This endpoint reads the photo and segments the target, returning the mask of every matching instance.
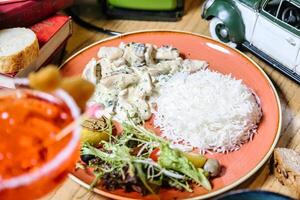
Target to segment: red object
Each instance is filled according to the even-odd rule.
[[[70,17],[68,16],[58,14],[54,16],[53,16],[34,25],[29,28],[33,31],[34,31],[38,39],[40,48],[42,48],[44,44],[46,44],[51,38],[55,36],[55,35],[66,23],[70,21]]]
[[[57,11],[65,8],[73,4],[73,0],[5,0],[0,3],[0,28],[20,27],[29,26],[42,20],[57,12]]]
[[[151,152],[149,157],[154,161],[157,162],[158,160],[158,158],[160,154],[160,149],[158,148],[156,148]]]
[[[57,14],[34,25],[30,27],[35,33],[38,39],[40,47],[39,56],[36,61],[27,67],[23,70],[17,73],[11,74],[0,74],[0,87],[13,87],[12,77],[25,77],[31,72],[36,70],[40,67],[51,63],[55,64],[59,64],[68,38],[72,33],[72,22],[70,17],[68,16]]]
[[[0,92],[0,113],[5,113],[4,117],[0,117],[0,152],[4,155],[1,157],[0,174],[1,178],[0,185],[0,200],[14,200],[18,199],[27,200],[37,199],[49,192],[59,185],[67,176],[68,171],[73,167],[79,154],[79,133],[73,132],[58,141],[57,137],[65,127],[78,118],[80,113],[73,115],[74,108],[69,105],[63,98],[44,93],[31,90],[4,90]]]
[[[88,116],[94,118],[99,118],[103,116],[104,114],[104,105],[102,104],[94,103],[96,104],[89,105],[87,106],[86,111]]]

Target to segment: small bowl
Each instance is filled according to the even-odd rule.
[[[231,192],[220,196],[214,199],[215,200],[293,200],[293,199],[287,196],[281,194],[268,191],[258,190],[239,190]]]

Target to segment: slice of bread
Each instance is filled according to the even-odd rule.
[[[39,51],[39,47],[37,38],[35,34],[32,30],[25,28],[11,28],[9,29],[4,29],[0,30],[0,73],[12,73],[17,72],[22,69],[30,65],[38,56]]]
[[[285,148],[276,148],[274,151],[274,168],[275,166],[274,172],[277,179],[284,185],[288,187],[294,192],[296,193],[299,198],[300,198],[300,153],[297,152],[291,149]]]

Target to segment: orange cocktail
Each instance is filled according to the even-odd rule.
[[[50,191],[62,181],[66,176],[69,170],[73,167],[75,162],[79,155],[78,145],[79,143],[79,133],[77,129],[76,130],[59,140],[55,137],[69,124],[79,117],[80,112],[73,100],[64,92],[60,90],[53,95],[32,90],[21,89],[19,90],[0,90],[0,199],[10,200],[11,199],[32,199],[40,197]]]

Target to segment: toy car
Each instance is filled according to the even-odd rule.
[[[213,38],[228,44],[233,47],[245,47],[265,60],[276,68],[290,77],[300,83],[300,0],[214,0],[206,0],[203,5],[202,10],[202,18],[210,21],[210,33]]]

